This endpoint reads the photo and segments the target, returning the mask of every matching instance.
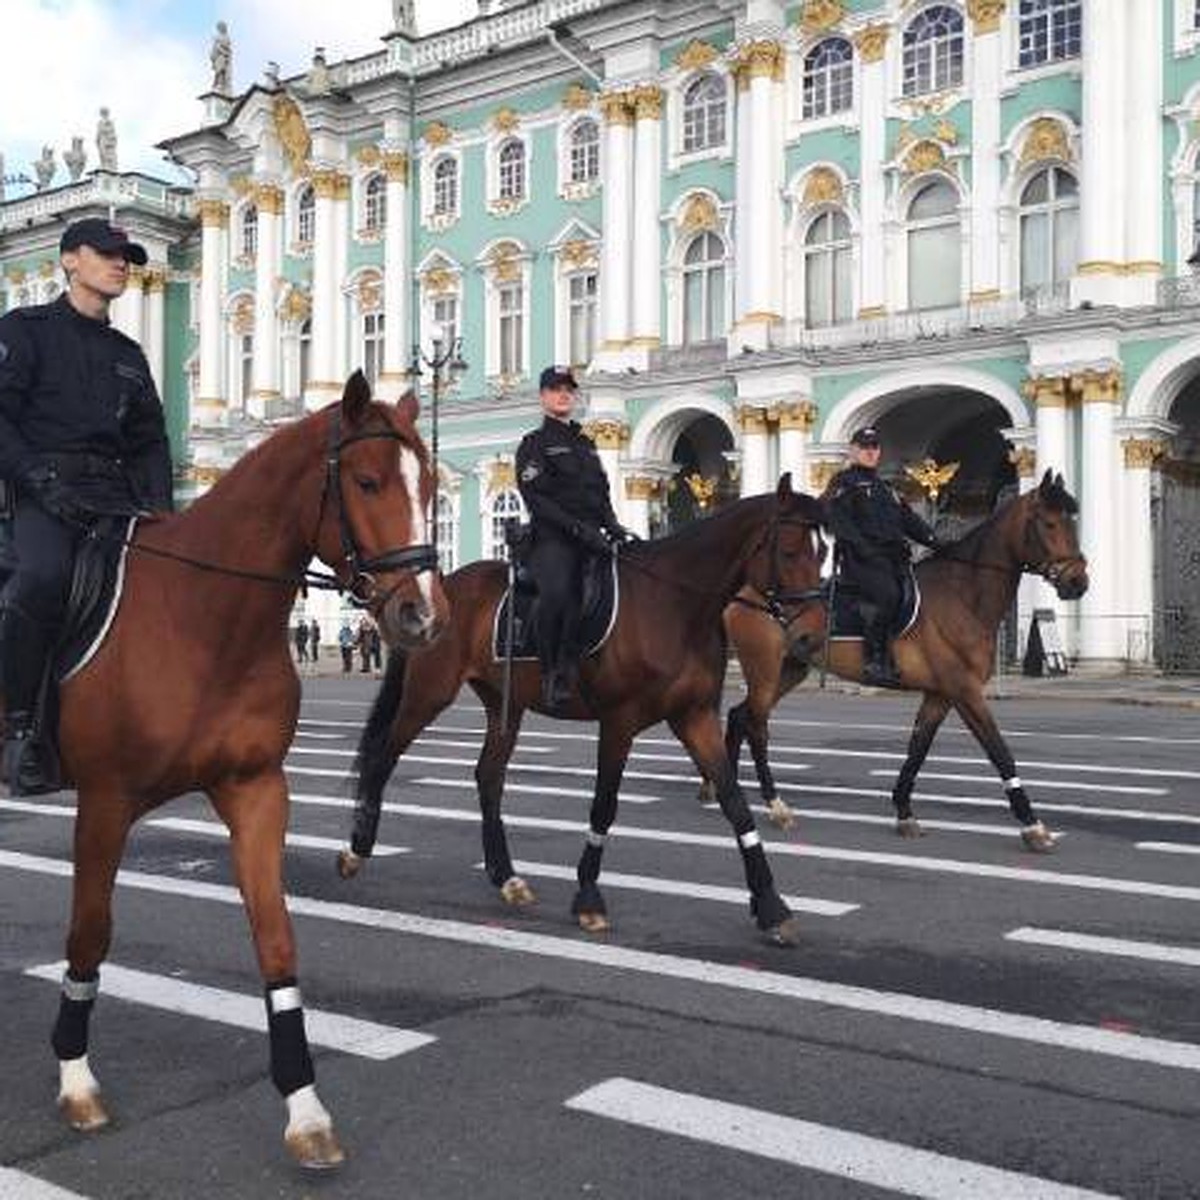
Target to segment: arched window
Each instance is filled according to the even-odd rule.
[[[851,43],[842,37],[825,38],[805,56],[803,74],[803,115],[805,119],[818,118],[849,110],[853,107],[853,49]]]
[[[311,363],[312,323],[311,318],[306,318],[300,327],[299,336],[299,384],[301,396],[306,391],[311,378]]]
[[[248,404],[253,386],[254,336],[252,332],[242,332],[238,337],[239,385],[241,403],[244,410]]]
[[[918,13],[906,28],[903,37],[903,95],[908,96],[923,95],[962,85],[963,80],[964,40],[962,13],[947,5],[934,5]]]
[[[961,302],[961,230],[958,209],[958,195],[954,187],[944,181],[933,181],[921,188],[911,202],[908,212],[908,302],[911,309],[921,309],[956,306]]]
[[[364,189],[364,229],[371,233],[381,232],[386,224],[386,180],[382,174],[373,174],[366,182]]]
[[[1021,285],[1023,294],[1051,293],[1057,286],[1066,284],[1077,266],[1079,238],[1079,198],[1077,181],[1071,173],[1060,167],[1050,167],[1037,173],[1023,188],[1020,200]]]
[[[438,215],[452,215],[458,210],[458,163],[452,156],[446,155],[439,159],[433,166],[433,214]]]
[[[370,311],[363,314],[362,320],[363,372],[373,389],[384,368],[384,313],[380,311]]]
[[[852,315],[852,259],[850,223],[844,212],[831,210],[820,214],[811,223],[806,231],[804,249],[805,311],[806,324],[812,329],[848,321]]]
[[[726,139],[726,86],[724,80],[711,72],[702,76],[691,83],[685,91],[683,99],[683,149],[686,153],[722,146]]]
[[[256,258],[258,237],[258,218],[257,207],[253,204],[248,204],[242,210],[240,226],[240,256],[249,259]]]
[[[524,506],[518,491],[511,488],[499,492],[494,496],[491,503],[487,533],[488,543],[485,549],[489,558],[506,560],[509,556],[509,548],[505,539],[505,530],[511,521],[521,521],[525,519]]]
[[[1019,66],[1030,67],[1049,62],[1080,57],[1082,50],[1082,0],[1020,0],[1019,14]]]
[[[454,515],[454,507],[451,499],[445,492],[439,491],[436,500],[435,522],[436,538],[440,570],[447,575],[457,568],[457,526]]]
[[[515,200],[525,197],[526,183],[526,159],[524,143],[516,139],[510,139],[501,146],[498,156],[499,180],[499,195],[501,199]]]
[[[579,121],[572,129],[570,135],[570,183],[588,183],[597,179],[599,175],[600,136],[596,122],[590,119]]]
[[[299,193],[297,203],[297,242],[304,246],[309,246],[313,243],[315,236],[315,194],[311,185],[306,185]]]
[[[683,343],[688,344],[712,341],[724,336],[725,249],[722,241],[715,233],[703,232],[694,237],[685,250],[683,261]]]
[[[522,374],[524,369],[523,355],[524,339],[523,285],[519,282],[501,284],[498,290],[499,371],[502,376],[509,377]]]

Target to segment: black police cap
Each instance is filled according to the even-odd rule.
[[[850,439],[852,445],[867,448],[881,446],[881,440],[877,429],[873,426],[865,426],[855,430]]]
[[[102,253],[121,252],[127,261],[143,267],[149,259],[144,246],[130,240],[125,230],[101,218],[87,218],[68,225],[60,240],[60,253],[76,250],[85,244]]]
[[[549,366],[542,371],[539,378],[539,390],[546,389],[554,389],[565,386],[573,390],[577,390],[578,386],[570,367],[554,366]]]

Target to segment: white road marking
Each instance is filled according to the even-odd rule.
[[[78,1193],[64,1189],[13,1168],[0,1167],[0,1200],[88,1200]]]
[[[620,1078],[612,1078],[564,1102],[569,1109],[758,1156],[850,1180],[888,1192],[934,1200],[1013,1200],[1118,1200],[1104,1194],[812,1122]],[[797,1180],[797,1196],[804,1191]]]
[[[863,814],[839,810],[817,809],[805,807],[796,810],[797,820],[820,820],[894,828],[896,821],[895,816]],[[1011,838],[1016,830],[1013,824],[987,824],[938,820],[921,818],[921,828],[953,832],[963,832]],[[753,812],[769,816],[770,810],[766,805],[750,805]],[[701,806],[708,810],[719,811],[719,805],[714,802],[707,802]],[[1062,838],[1068,835],[1056,833],[1056,837]]]
[[[1083,1026],[895,992],[887,992],[804,977],[507,928],[492,924],[484,925],[291,895],[286,900],[292,916],[304,916],[499,951],[527,954],[656,977],[722,987],[965,1031],[1200,1073],[1200,1045],[1140,1035],[1126,1031]],[[123,870],[116,877],[120,887],[241,906],[241,896],[233,886]],[[73,868],[69,861],[0,850],[0,867],[69,879]]]
[[[77,814],[75,805],[62,805],[38,801],[7,800],[0,800],[0,811],[9,811],[35,815],[49,815],[73,818]]]
[[[155,827],[219,838],[228,839],[228,829],[220,823],[187,818],[164,817],[148,820],[146,824]],[[344,839],[331,838],[287,832],[284,843],[290,847],[337,852],[346,846]],[[390,845],[377,845],[372,854],[388,857],[410,853],[409,847]]]
[[[1114,938],[1032,927],[1022,927],[1005,934],[1006,940],[1118,957],[1124,957],[1177,965],[1200,967],[1200,952],[1198,948]]]
[[[1091,793],[1105,793],[1156,796],[1169,795],[1169,789],[1131,785],[1109,785],[1086,781],[1056,781],[1022,776],[1022,784],[1030,789],[1085,791]],[[1000,784],[998,776],[987,776],[921,771],[921,778],[931,780],[973,783],[983,786]],[[871,769],[869,775],[894,778],[895,772],[888,769]]]
[[[105,963],[101,969],[101,996],[264,1033],[268,1030],[263,997],[248,995]],[[305,1028],[310,1043],[371,1060],[386,1061],[434,1042],[434,1036],[305,1006]],[[29,968],[23,974],[60,984],[66,964],[62,961]]]
[[[1148,841],[1135,843],[1136,848],[1143,850],[1167,853],[1190,855],[1200,855],[1200,845],[1177,843]]]
[[[734,904],[745,907],[749,898],[745,889],[616,872],[605,870],[602,874],[603,887],[638,891]],[[785,894],[782,899],[794,910],[817,915],[836,917],[858,910],[860,905]],[[512,864],[518,873],[532,877],[576,881],[576,871],[574,867],[521,860]],[[485,865],[481,862],[475,865],[481,869]]]
[[[357,750],[336,748],[304,747],[293,744],[288,751],[289,756],[294,754],[338,758],[356,758]],[[415,744],[428,748],[478,749],[478,744],[469,742],[422,739]],[[417,761],[446,762],[474,766],[473,760],[428,758],[410,751],[405,753],[400,761]],[[555,752],[549,747],[522,747],[519,753],[548,754]]]
[[[593,789],[525,784],[515,783],[506,779],[503,790],[506,795],[510,793],[591,799],[593,795]],[[619,804],[648,805],[661,803],[662,797],[622,792],[619,795]],[[410,781],[413,786],[453,787],[462,788],[462,780],[448,780],[436,777],[423,777]]]
[[[345,735],[337,733],[327,733],[319,732],[303,728],[304,723],[301,722],[295,733],[295,737],[301,737],[316,741],[320,740],[342,742],[346,740]]]
[[[630,760],[652,761],[676,763],[688,767],[690,776],[695,772],[694,762],[688,755],[680,753],[674,754],[633,750],[629,755]],[[813,770],[812,764],[802,763],[779,762],[772,762],[772,771],[797,772]]]

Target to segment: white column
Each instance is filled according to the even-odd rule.
[[[342,300],[338,270],[338,218],[344,216],[344,206],[336,198],[348,185],[348,179],[335,170],[322,170],[313,172],[312,181],[315,197],[313,260],[313,303],[310,357],[311,377],[304,398],[306,408],[310,410],[321,407],[341,394],[344,382],[338,378],[337,336],[339,323],[338,308]]]
[[[629,428],[619,416],[604,415],[590,418],[583,423],[583,432],[593,440],[608,479],[611,503],[617,516],[621,519],[623,507],[623,491],[621,485],[619,465],[621,448],[629,443]]]
[[[1166,454],[1169,443],[1162,437],[1130,437],[1122,442],[1124,472],[1121,509],[1123,516],[1120,539],[1122,566],[1120,581],[1123,593],[1120,597],[1121,610],[1128,618],[1125,623],[1127,652],[1134,662],[1149,663],[1153,661],[1154,614],[1154,549],[1151,516],[1153,472],[1158,461]]]
[[[791,471],[794,491],[808,491],[809,459],[809,447],[812,431],[817,415],[816,405],[809,399],[786,402],[780,409],[779,422],[779,475]]]
[[[1003,66],[1000,27],[1001,10],[994,6],[982,10],[974,19],[972,114],[971,266],[970,302],[979,304],[997,301],[1000,296],[1000,261],[999,238],[1001,109],[1000,98]]]
[[[742,437],[741,442],[741,481],[740,496],[745,497],[757,495],[773,490],[770,474],[770,459],[769,430],[766,410],[762,408],[745,406],[738,409],[737,418]]]
[[[408,383],[407,369],[413,336],[410,328],[411,282],[409,231],[409,157],[403,149],[386,149],[383,154],[382,163],[386,178],[386,211],[384,257],[385,284],[384,371],[380,376],[377,389],[381,399],[396,400]]]
[[[659,484],[658,480],[649,476],[634,474],[625,479],[623,519],[625,526],[640,537],[645,538],[649,537],[649,518],[650,502]]]
[[[1082,475],[1080,493],[1081,544],[1088,559],[1089,588],[1080,602],[1080,653],[1083,658],[1106,660],[1124,659],[1126,652],[1122,628],[1119,624],[1117,548],[1114,514],[1119,478],[1114,424],[1121,393],[1120,371],[1086,371],[1071,379],[1072,387],[1082,400]]]
[[[661,345],[662,258],[660,221],[662,164],[661,155],[661,125],[663,93],[657,86],[646,85],[637,88],[632,92],[635,121],[634,140],[632,303],[631,339],[634,349],[644,353]],[[599,286],[604,293],[603,277]]]
[[[1138,6],[1136,19],[1129,19],[1126,36],[1128,95],[1123,117],[1127,134],[1128,169],[1123,178],[1141,181],[1164,181],[1162,120],[1163,88],[1163,5]],[[1126,202],[1125,270],[1125,303],[1136,305],[1153,305],[1156,301],[1156,284],[1162,273],[1163,241],[1163,206],[1160,186],[1139,186],[1120,189]]]
[[[263,418],[280,397],[279,366],[280,362],[279,323],[276,302],[276,282],[281,274],[281,239],[280,222],[283,209],[283,192],[277,184],[267,182],[256,185],[254,198],[257,212],[257,245],[256,258],[254,347],[251,394],[247,399],[247,410],[250,416]]]
[[[132,263],[129,268],[127,288],[112,306],[111,311],[112,325],[141,345],[145,340],[144,317],[144,295],[145,269]]]
[[[165,290],[167,279],[167,268],[165,264],[153,264],[147,268],[145,283],[146,290],[145,339],[143,348],[158,392],[162,396],[165,353]]]
[[[224,338],[222,307],[223,275],[229,219],[229,205],[220,199],[201,199],[198,206],[202,229],[202,251],[200,293],[200,355],[198,393],[190,423],[202,428],[215,428],[226,425],[228,416],[223,384],[222,349]]]
[[[633,185],[631,152],[634,114],[627,92],[611,92],[602,95],[600,103],[605,122],[605,173],[603,197],[603,237],[600,280],[600,347],[594,359],[599,370],[621,367],[630,336],[631,300],[631,249]]]
[[[1029,426],[1011,431],[1009,438],[1014,447],[1013,462],[1017,474],[1019,494],[1023,496],[1036,487],[1039,481],[1037,470],[1036,431]],[[1029,574],[1023,574],[1018,586],[1017,603],[1017,658],[1023,658],[1034,607],[1041,606],[1044,599],[1040,589],[1046,585]]]
[[[880,316],[886,311],[887,297],[885,233],[885,183],[883,169],[886,135],[886,97],[884,53],[889,30],[887,24],[870,25],[854,37],[860,60],[860,197],[861,235],[859,245],[859,317],[866,319]]]
[[[1042,376],[1033,379],[1027,384],[1026,393],[1036,406],[1036,467],[1031,486],[1038,484],[1047,470],[1057,474],[1067,469],[1067,379],[1057,376]],[[1054,609],[1065,643],[1068,633],[1064,619],[1066,609],[1049,584],[1039,579],[1034,586],[1033,607]]]

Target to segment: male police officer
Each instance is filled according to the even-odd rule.
[[[78,540],[98,514],[171,508],[171,464],[162,408],[145,358],[138,344],[108,324],[109,306],[127,287],[130,264],[145,265],[148,255],[121,229],[98,217],[72,223],[60,238],[60,255],[69,290],[54,303],[15,310],[0,318],[0,476],[16,494],[11,534],[17,563],[0,596],[0,670],[6,713],[3,770],[13,795],[47,790],[36,751],[34,725],[39,691],[65,607]]]
[[[551,709],[564,705],[571,695],[580,652],[577,640],[585,571],[595,556],[611,554],[611,546],[628,538],[613,512],[607,477],[593,442],[570,417],[578,388],[569,368],[548,367],[540,374],[539,389],[544,418],[542,425],[522,438],[516,457],[516,477],[532,523],[532,546],[529,560],[538,588],[538,638],[544,703]]]
[[[882,446],[877,430],[870,425],[853,432],[850,448],[851,465],[833,477],[825,493],[829,525],[837,540],[844,580],[858,588],[864,628],[864,682],[878,686],[897,686],[900,682],[888,652],[891,629],[902,598],[903,575],[909,561],[908,538],[935,549],[940,545],[934,532],[878,474]]]

